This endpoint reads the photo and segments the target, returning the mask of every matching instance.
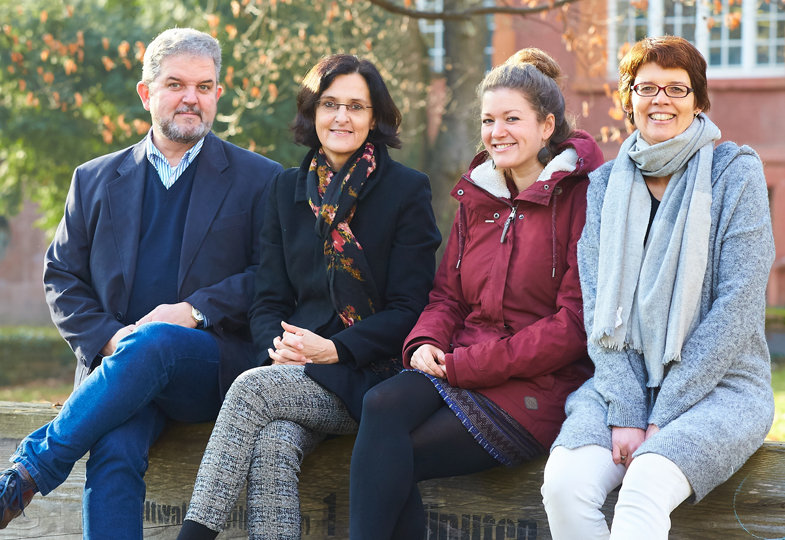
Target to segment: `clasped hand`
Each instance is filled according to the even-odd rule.
[[[612,456],[614,464],[621,464],[628,468],[633,460],[633,454],[640,446],[644,442],[659,432],[659,427],[651,423],[645,431],[639,428],[612,426]]]
[[[268,348],[268,354],[274,364],[289,364],[302,365],[310,363],[325,364],[338,363],[337,349],[331,340],[322,337],[309,330],[292,325],[282,321],[283,335],[273,338],[273,348]]]
[[[438,378],[447,379],[445,363],[445,352],[431,344],[424,344],[417,348],[412,355],[409,363],[411,367],[419,370]]]

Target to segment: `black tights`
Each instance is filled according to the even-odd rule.
[[[353,540],[383,540],[390,539],[413,540],[423,538],[426,529],[425,512],[417,485],[420,480],[467,474],[491,468],[500,464],[482,448],[445,403],[431,381],[419,373],[404,372],[381,383],[369,391],[364,398],[362,417],[351,460],[350,497],[350,535]]]

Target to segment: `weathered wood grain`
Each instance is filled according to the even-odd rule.
[[[421,491],[429,512],[428,538],[482,540],[511,539],[548,540],[550,535],[539,492],[544,458],[514,469],[500,468],[474,475],[422,482]],[[754,538],[777,539],[785,538],[785,444],[767,442],[741,470],[698,505],[684,504],[672,514],[671,540],[748,539]],[[162,539],[175,538],[188,503],[199,462],[211,428],[210,424],[173,424],[151,450],[144,518],[145,538]],[[301,477],[301,492],[304,539],[348,539],[348,476],[352,437],[340,437],[326,441],[304,461]],[[35,538],[80,539],[81,493],[84,476],[84,463],[82,459],[64,484],[47,497],[37,496],[26,512],[0,533],[0,539]],[[0,459],[6,460],[22,437],[54,416],[56,409],[43,405],[0,402]],[[244,525],[245,503],[243,494],[221,538],[240,538],[248,536]],[[611,516],[616,494],[612,494],[605,506],[606,515]]]

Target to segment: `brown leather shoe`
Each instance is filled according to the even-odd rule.
[[[34,481],[24,466],[18,463],[14,463],[11,467],[0,473],[0,529],[4,529],[11,520],[23,513],[23,510],[30,502],[37,489]]]

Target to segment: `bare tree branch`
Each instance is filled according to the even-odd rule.
[[[453,11],[448,10],[439,12],[425,11],[407,8],[397,4],[390,0],[366,0],[372,4],[382,8],[391,13],[402,15],[417,19],[436,20],[466,20],[476,16],[494,14],[506,14],[526,16],[558,8],[579,1],[577,0],[544,0],[541,4],[531,7],[520,7],[505,5],[481,6]]]

